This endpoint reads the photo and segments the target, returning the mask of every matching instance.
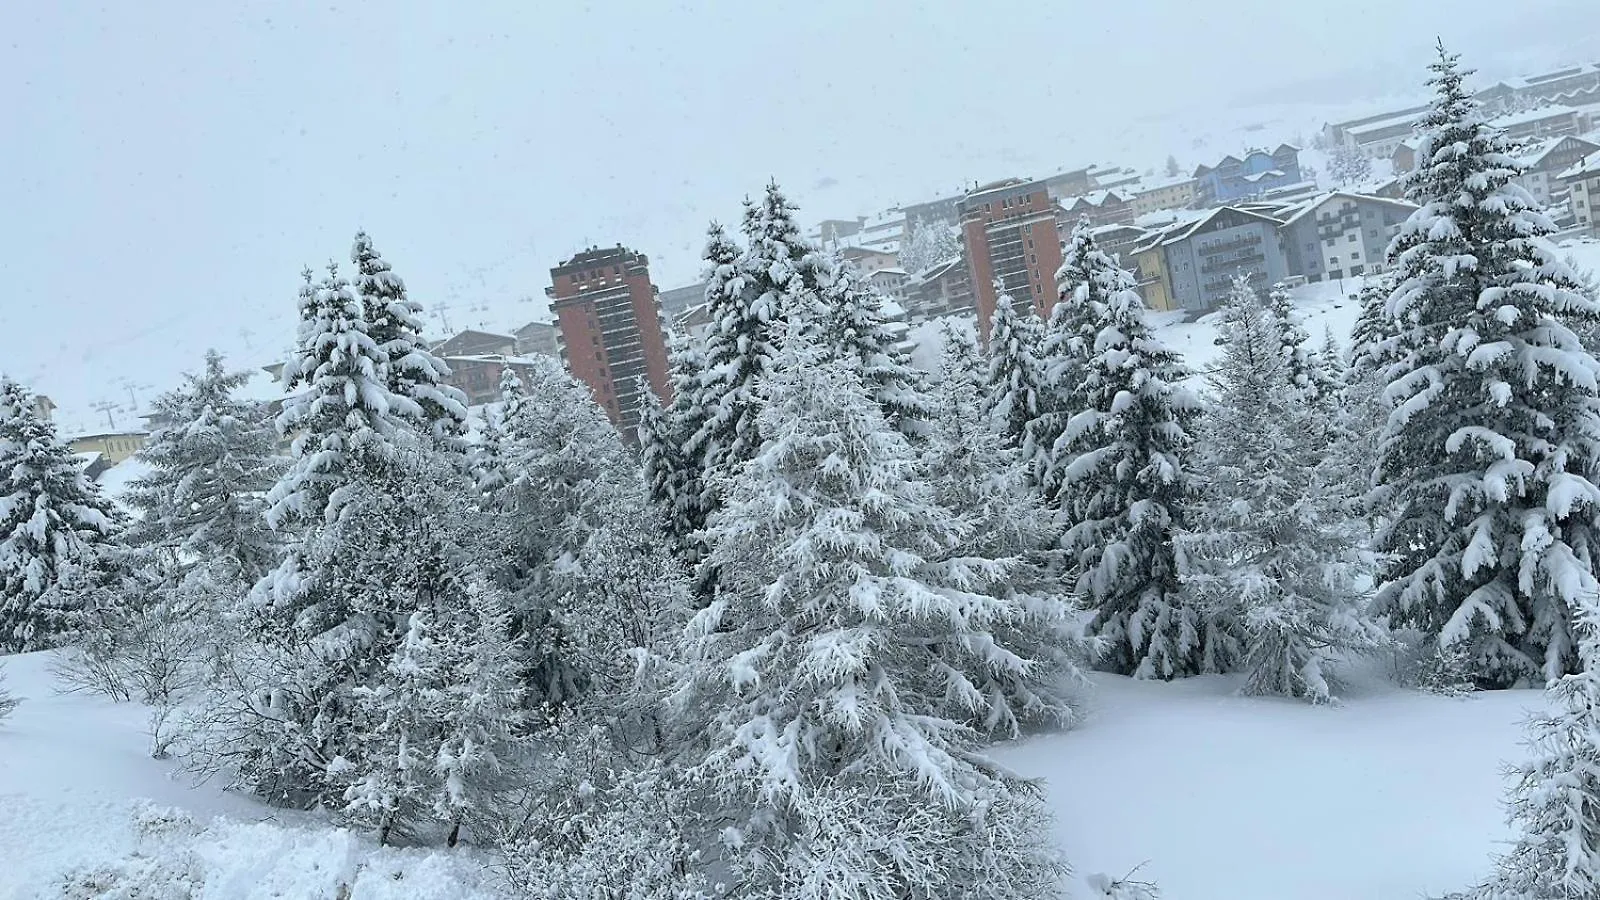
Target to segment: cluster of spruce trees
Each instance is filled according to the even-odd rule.
[[[1038,789],[991,762],[984,747],[1030,728],[1071,725],[1084,665],[1149,679],[1238,671],[1246,692],[1330,700],[1336,662],[1411,639],[1429,678],[1484,687],[1547,683],[1552,700],[1511,800],[1524,833],[1478,900],[1590,897],[1600,890],[1600,608],[1594,544],[1600,496],[1600,365],[1590,351],[1600,303],[1544,240],[1554,229],[1517,185],[1512,147],[1486,123],[1442,48],[1410,195],[1421,206],[1393,242],[1388,273],[1368,286],[1348,357],[1330,340],[1313,350],[1285,294],[1238,281],[1218,320],[1221,355],[1201,393],[1181,359],[1154,337],[1130,274],[1076,228],[1046,317],[1003,296],[982,334],[949,326],[936,372],[913,369],[875,294],[852,269],[805,241],[777,185],[747,207],[737,237],[713,225],[705,254],[710,331],[702,342],[673,339],[671,397],[645,404],[635,455],[579,382],[548,361],[525,379],[510,370],[478,426],[421,338],[417,303],[363,233],[347,267],[303,275],[299,348],[282,373],[291,395],[273,422],[217,357],[157,404],[158,421],[124,516],[104,500],[17,383],[0,382],[0,650],[61,646],[67,682],[152,703],[155,747],[277,804],[322,809],[387,841],[496,844],[514,884],[538,897],[1033,898],[1060,895],[1065,875]],[[1141,886],[1100,880],[1100,893],[1131,897]]]

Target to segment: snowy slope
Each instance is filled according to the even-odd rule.
[[[184,858],[188,868],[203,874],[208,888],[194,900],[333,897],[341,880],[355,885],[351,900],[491,898],[482,860],[470,853],[380,849],[363,837],[320,825],[309,815],[272,809],[241,795],[224,792],[215,785],[196,785],[170,762],[153,760],[148,753],[147,710],[136,704],[115,704],[97,697],[59,694],[48,668],[52,653],[0,657],[8,691],[24,700],[0,730],[0,900],[29,900],[60,895],[48,887],[69,870],[99,867],[147,846],[132,818],[147,802],[188,812],[203,832],[185,837],[177,851],[167,847],[162,855]]]
[[[1285,700],[1235,697],[1233,679],[1207,677],[1169,684],[1098,675],[1089,721],[1077,731],[1029,739],[1002,749],[1001,760],[1026,775],[1045,778],[1063,847],[1080,873],[1124,874],[1143,863],[1138,877],[1156,881],[1166,900],[1410,900],[1466,887],[1488,874],[1493,855],[1511,835],[1501,809],[1503,764],[1520,758],[1521,720],[1543,701],[1539,691],[1509,691],[1455,699],[1381,688],[1328,709]]]
[[[1200,678],[1168,685],[1097,675],[1086,724],[1075,731],[1032,738],[1000,748],[1001,761],[1028,776],[1043,778],[1057,816],[1060,841],[1079,872],[1120,875],[1147,861],[1140,872],[1162,884],[1165,900],[1407,900],[1464,886],[1484,874],[1498,843],[1510,836],[1501,815],[1501,765],[1520,756],[1521,718],[1543,701],[1536,691],[1503,692],[1456,700],[1380,687],[1351,690],[1340,707],[1319,708],[1288,701],[1235,697],[1232,679]],[[206,877],[205,899],[332,897],[340,881],[356,885],[352,900],[494,898],[484,861],[468,852],[379,849],[363,836],[323,826],[311,815],[270,809],[210,785],[194,786],[169,763],[148,757],[142,708],[79,695],[57,695],[47,670],[50,653],[0,658],[12,692],[28,699],[0,728],[0,900],[56,896],[44,888],[66,871],[102,868],[138,849],[177,858]],[[156,846],[134,822],[143,798],[188,812],[203,830]]]

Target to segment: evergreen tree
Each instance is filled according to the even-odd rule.
[[[1175,177],[1183,173],[1174,155],[1168,155],[1165,170],[1167,176],[1171,177]]]
[[[34,397],[25,387],[7,378],[0,378],[0,652],[26,652],[47,646],[53,633],[64,627],[69,611],[59,607],[70,600],[54,596],[63,569],[75,565],[93,565],[101,549],[118,527],[118,516],[58,437],[52,424],[36,415]]]
[[[1173,678],[1216,669],[1226,648],[1220,637],[1209,634],[1197,610],[1185,600],[1180,588],[1172,537],[1185,527],[1183,507],[1189,493],[1190,428],[1200,404],[1180,383],[1189,375],[1178,356],[1151,335],[1137,291],[1125,285],[1091,307],[1098,327],[1083,377],[1083,409],[1071,418],[1053,448],[1051,470],[1060,473],[1059,515],[1069,526],[1061,541],[1079,575],[1077,594],[1095,610],[1089,633],[1104,641],[1100,664],[1111,670],[1140,677]]]
[[[1593,523],[1600,501],[1594,480],[1600,434],[1596,383],[1600,366],[1577,337],[1600,318],[1600,304],[1587,295],[1547,240],[1554,227],[1512,179],[1522,172],[1504,135],[1486,123],[1452,55],[1441,49],[1430,82],[1438,94],[1422,125],[1417,169],[1408,180],[1408,192],[1420,205],[1389,247],[1397,281],[1385,313],[1398,332],[1385,342],[1387,395],[1395,404],[1380,442],[1375,500],[1384,518],[1374,546],[1387,557],[1376,607],[1398,624],[1420,628],[1443,651],[1466,650],[1480,686],[1507,686],[1528,679],[1556,679],[1576,666],[1568,586],[1589,573],[1596,553]]]
[[[678,696],[679,710],[694,717],[706,750],[701,767],[714,781],[731,892],[745,898],[918,896],[1012,898],[1058,896],[1063,870],[1047,845],[1041,803],[978,756],[972,734],[933,712],[944,697],[980,693],[962,674],[986,664],[1011,668],[1027,663],[997,650],[990,627],[1012,615],[1012,604],[974,589],[1000,572],[987,560],[936,560],[961,538],[961,523],[934,503],[926,484],[916,480],[914,451],[886,424],[855,371],[793,334],[768,382],[761,426],[769,442],[725,483],[727,502],[710,520],[708,562],[723,573],[716,597],[690,624],[689,680]],[[977,657],[957,666],[928,651]]]
[[[1066,480],[1064,468],[1069,450],[1059,443],[1072,418],[1088,407],[1087,374],[1101,326],[1099,310],[1118,292],[1137,289],[1133,277],[1099,248],[1089,221],[1084,217],[1073,230],[1062,268],[1058,271],[1059,296],[1037,351],[1038,375],[1034,415],[1025,426],[1024,453],[1034,478],[1049,503],[1070,511],[1075,500],[1060,497]]]
[[[937,219],[908,220],[906,235],[898,255],[898,263],[903,270],[914,275],[925,271],[936,265],[958,257],[962,254],[962,245],[955,226],[945,221]]]
[[[672,395],[670,406],[652,415],[650,426],[641,425],[642,455],[646,482],[651,498],[664,522],[676,556],[688,566],[696,565],[704,551],[695,535],[704,525],[702,474],[701,462],[691,448],[691,441],[703,423],[703,413],[697,403],[697,386],[704,367],[700,350],[685,336],[672,333],[669,337]],[[652,395],[646,402],[659,407],[659,401]]]
[[[682,615],[682,586],[669,563],[671,549],[659,538],[665,527],[652,510],[638,466],[586,386],[571,377],[557,362],[540,360],[515,416],[507,421],[507,468],[514,475],[499,499],[495,580],[507,593],[514,635],[523,646],[530,703],[570,706],[593,694],[597,678],[610,678],[624,662],[616,643],[640,634],[660,635],[660,616]],[[642,580],[655,605],[624,607],[620,599]],[[651,618],[646,623],[622,614],[626,611]]]
[[[393,834],[414,834],[420,825],[433,820],[449,828],[447,843],[454,845],[464,823],[489,819],[497,793],[508,785],[507,770],[514,744],[514,731],[522,721],[522,692],[516,669],[518,656],[509,636],[509,617],[492,589],[481,585],[454,585],[448,593],[426,598],[407,620],[405,632],[384,670],[372,682],[353,688],[353,716],[364,725],[355,736],[364,774],[344,791],[349,817],[375,828],[382,844]],[[428,581],[444,585],[452,577],[443,571]]]
[[[447,365],[430,352],[422,336],[421,304],[408,298],[404,283],[375,249],[369,236],[363,231],[356,234],[350,258],[357,268],[356,290],[360,297],[369,335],[386,359],[384,373],[390,393],[412,400],[421,409],[417,422],[436,437],[448,440],[455,449],[461,449],[459,438],[466,432],[467,398],[462,391],[446,383],[451,374]]]
[[[888,326],[883,310],[884,298],[858,276],[851,265],[833,259],[831,277],[818,293],[821,305],[812,324],[816,342],[830,353],[849,359],[861,374],[873,398],[879,403],[891,425],[911,439],[918,440],[928,433],[931,415],[926,380],[912,365],[909,354]]]
[[[292,447],[293,464],[268,494],[268,522],[275,528],[309,524],[332,514],[329,503],[339,487],[359,477],[361,469],[381,466],[393,459],[392,439],[402,418],[419,421],[423,410],[413,399],[392,393],[385,379],[388,359],[371,334],[361,301],[331,263],[327,279],[313,287],[309,269],[303,273],[305,283],[300,296],[299,346],[296,354],[286,365],[281,376],[288,390],[305,389],[285,402],[276,424],[283,434],[300,432]]]
[[[1329,155],[1329,175],[1336,185],[1347,188],[1361,184],[1371,177],[1372,169],[1372,160],[1367,154],[1357,148],[1341,145],[1334,148]]]
[[[1037,413],[1037,397],[1042,374],[1037,354],[1042,335],[1042,326],[1032,312],[1018,313],[1010,296],[1002,292],[998,297],[988,336],[988,356],[989,362],[986,410],[996,420],[1003,443],[1008,447],[1021,448],[1026,440],[1027,425]]]
[[[1055,546],[1060,532],[1028,478],[1018,451],[1002,447],[991,420],[982,413],[986,378],[985,364],[971,331],[954,327],[947,319],[939,376],[934,392],[934,429],[925,446],[923,469],[939,505],[964,517],[966,529],[949,556],[953,558],[982,558],[1004,562],[1005,575],[983,585],[983,592],[1015,602],[1018,614],[1009,625],[996,624],[993,635],[1001,647],[1037,663],[1019,676],[992,667],[964,673],[980,690],[982,702],[954,703],[945,714],[988,735],[1015,737],[1023,726],[1045,724],[1064,726],[1076,720],[1068,692],[1085,682],[1078,664],[1091,655],[1056,575],[1060,555]]]
[[[185,386],[156,398],[152,408],[159,422],[138,456],[152,471],[131,484],[126,501],[139,515],[128,536],[134,544],[163,548],[182,568],[226,562],[234,579],[249,585],[277,562],[278,542],[266,526],[264,498],[283,470],[264,405],[238,399],[233,395],[251,377],[249,372],[226,372],[220,354],[208,351],[203,373],[186,376]]]
[[[1315,405],[1326,410],[1331,410],[1338,384],[1328,378],[1325,366],[1319,355],[1309,344],[1310,339],[1293,304],[1287,288],[1280,284],[1273,286],[1268,296],[1267,307],[1272,314],[1290,383]]]
[[[1374,650],[1383,644],[1381,632],[1360,615],[1361,599],[1355,586],[1362,569],[1337,491],[1325,482],[1322,415],[1294,382],[1293,355],[1284,353],[1281,313],[1262,302],[1246,280],[1240,278],[1230,295],[1219,331],[1225,351],[1212,376],[1218,400],[1202,431],[1199,471],[1206,473],[1191,515],[1192,531],[1180,540],[1185,585],[1221,640],[1212,658],[1223,666],[1241,661],[1247,672],[1244,693],[1298,696],[1322,703],[1331,699],[1330,668],[1342,653]]]
[[[772,332],[781,314],[770,295],[759,292],[740,262],[743,256],[719,225],[712,224],[705,253],[708,309],[712,328],[706,337],[693,395],[691,420],[699,424],[684,446],[701,474],[700,525],[704,515],[717,506],[717,499],[703,480],[708,473],[735,466],[753,456],[762,441],[755,425],[759,404],[754,382],[768,369],[777,351]]]
[[[505,423],[518,415],[518,408],[526,396],[526,389],[513,367],[503,366],[500,379],[498,408],[484,408],[484,420],[478,442],[471,455],[473,478],[478,491],[485,499],[498,496],[511,479],[506,466],[506,446],[508,438]]]

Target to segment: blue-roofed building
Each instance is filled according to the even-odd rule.
[[[1193,173],[1200,205],[1213,206],[1229,203],[1235,200],[1257,197],[1271,190],[1299,183],[1303,180],[1298,160],[1298,148],[1288,144],[1282,144],[1275,150],[1251,149],[1241,158],[1229,155],[1214,166],[1199,165]]]

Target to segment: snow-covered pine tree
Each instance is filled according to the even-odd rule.
[[[1044,328],[1030,308],[1019,313],[1008,293],[999,293],[987,338],[989,364],[986,397],[986,410],[995,420],[1002,440],[1007,447],[1021,448],[1026,438],[1027,425],[1037,413],[1037,394],[1042,375],[1037,353]]]
[[[885,421],[855,372],[792,332],[769,380],[761,425],[768,439],[760,454],[725,482],[727,504],[710,519],[708,565],[722,566],[718,595],[691,623],[687,681],[675,698],[706,750],[700,768],[713,779],[731,892],[742,897],[866,897],[1029,898],[1058,896],[1064,871],[1040,830],[1048,820],[1037,797],[1001,774],[977,754],[974,734],[935,714],[944,697],[977,691],[961,674],[983,664],[944,665],[931,650],[988,657],[994,665],[1014,665],[993,648],[991,624],[1012,615],[1012,603],[969,589],[989,576],[983,561],[935,559],[961,538],[961,525],[915,477],[915,452]]]
[[[1371,176],[1372,168],[1372,159],[1360,149],[1340,144],[1329,153],[1328,174],[1335,184],[1347,188],[1361,184]]]
[[[1049,505],[1063,509],[1063,520],[1070,523],[1075,499],[1060,497],[1065,483],[1065,465],[1070,459],[1067,448],[1058,444],[1072,418],[1088,407],[1086,375],[1101,326],[1100,311],[1114,294],[1137,287],[1134,278],[1099,248],[1089,221],[1085,216],[1073,230],[1061,269],[1057,273],[1059,296],[1038,346],[1034,416],[1025,424],[1023,446],[1025,462]]]
[[[300,320],[297,353],[285,366],[281,376],[288,390],[305,389],[285,402],[276,424],[283,434],[299,433],[293,444],[293,463],[268,494],[268,522],[275,528],[312,523],[330,516],[329,500],[338,488],[356,478],[361,467],[385,464],[393,455],[392,439],[402,418],[420,422],[422,410],[418,402],[390,391],[385,376],[389,360],[372,335],[362,302],[330,263],[327,278],[313,287],[309,268],[303,274],[305,284],[300,293]]]
[[[981,704],[953,703],[943,714],[972,726],[986,736],[1015,737],[1022,727],[1041,724],[1068,725],[1076,718],[1069,693],[1085,683],[1079,664],[1093,656],[1076,623],[1059,577],[1058,529],[1030,481],[1017,449],[1001,447],[993,422],[983,411],[987,367],[972,331],[946,321],[940,368],[934,392],[934,427],[923,449],[923,470],[939,505],[965,518],[966,531],[950,555],[1002,561],[1007,567],[1004,577],[984,586],[983,592],[1015,601],[1019,615],[1008,625],[996,625],[992,632],[999,645],[1036,664],[1021,676],[990,668],[965,673],[984,695]]]
[[[363,231],[355,235],[350,258],[357,268],[355,288],[361,299],[369,334],[386,359],[384,375],[391,393],[412,400],[421,410],[417,425],[457,450],[465,450],[460,438],[466,432],[467,398],[463,392],[446,383],[451,374],[447,365],[430,351],[422,335],[421,304],[408,298],[404,283],[375,249],[369,236]]]
[[[203,372],[186,376],[184,385],[155,399],[152,409],[159,422],[138,455],[152,470],[131,484],[126,500],[138,515],[127,536],[132,543],[161,549],[182,569],[225,562],[237,582],[249,585],[277,563],[278,541],[265,524],[265,496],[282,472],[284,461],[278,456],[270,419],[263,404],[238,399],[233,395],[250,378],[250,372],[227,372],[219,353],[207,351]]]
[[[808,322],[814,332],[813,339],[830,354],[838,354],[852,361],[891,425],[909,438],[919,440],[929,432],[931,415],[926,378],[912,366],[909,353],[889,327],[883,309],[884,298],[858,275],[853,266],[840,260],[829,260],[831,275],[818,293],[820,308]]]
[[[703,552],[695,535],[704,525],[702,502],[702,467],[699,458],[690,449],[690,442],[704,421],[697,399],[698,385],[703,366],[700,350],[687,336],[674,333],[667,338],[671,373],[672,401],[647,428],[641,423],[642,458],[646,484],[652,501],[664,522],[676,556],[689,567],[696,565]],[[646,403],[660,404],[653,394]]]
[[[1514,179],[1521,170],[1504,135],[1485,122],[1477,101],[1465,90],[1456,57],[1440,47],[1430,83],[1438,94],[1422,124],[1417,166],[1407,192],[1419,205],[1389,247],[1397,282],[1385,312],[1398,331],[1381,349],[1389,357],[1387,397],[1394,405],[1380,443],[1374,500],[1383,517],[1374,548],[1389,555],[1376,601],[1378,611],[1435,639],[1441,651],[1466,648],[1481,687],[1559,678],[1577,665],[1566,586],[1589,573],[1597,554],[1594,531],[1600,496],[1593,479],[1600,460],[1599,365],[1577,336],[1600,320],[1600,303],[1580,291],[1578,280],[1546,239],[1554,227]]]
[[[681,586],[668,563],[670,548],[658,538],[665,529],[651,508],[639,468],[585,385],[573,378],[555,361],[539,360],[515,417],[507,421],[506,460],[512,478],[498,503],[496,581],[505,590],[513,618],[513,634],[524,646],[531,704],[573,705],[592,691],[597,677],[609,678],[622,661],[615,643],[637,633],[659,633],[658,624],[635,622],[622,614],[619,582],[645,577],[661,608],[682,603]]]
[[[506,366],[502,368],[499,384],[499,401],[496,408],[485,408],[478,441],[470,455],[474,483],[480,495],[486,498],[497,496],[510,481],[505,459],[507,435],[505,423],[516,416],[518,407],[526,396],[525,385],[512,367]]]
[[[1339,385],[1329,380],[1323,363],[1317,351],[1310,346],[1310,337],[1303,326],[1300,314],[1295,308],[1288,289],[1282,283],[1271,287],[1266,304],[1273,316],[1291,384],[1303,393],[1314,405],[1330,411]]]
[[[1294,383],[1293,356],[1284,352],[1281,313],[1263,302],[1245,279],[1238,280],[1229,296],[1218,332],[1224,351],[1211,376],[1217,400],[1200,433],[1197,500],[1190,511],[1190,531],[1178,539],[1184,584],[1219,640],[1211,652],[1214,667],[1228,667],[1241,662],[1246,674],[1244,693],[1295,696],[1322,703],[1332,699],[1331,669],[1343,653],[1372,651],[1383,645],[1383,633],[1362,615],[1363,600],[1357,587],[1362,567],[1355,551],[1356,540],[1333,485],[1325,483],[1325,421],[1310,397]]]
[[[1052,468],[1063,479],[1058,506],[1069,527],[1061,541],[1078,573],[1077,595],[1095,611],[1089,633],[1103,641],[1099,664],[1113,671],[1152,679],[1182,677],[1216,668],[1215,655],[1225,649],[1181,591],[1172,538],[1182,528],[1189,489],[1190,428],[1200,409],[1199,401],[1180,383],[1189,375],[1178,355],[1152,336],[1138,292],[1125,285],[1092,306],[1098,325],[1084,374],[1084,408],[1070,419],[1054,446]]]
[[[906,225],[906,235],[898,256],[898,263],[906,272],[915,275],[943,262],[961,256],[962,246],[955,226],[941,219],[931,219],[909,220]]]
[[[14,380],[0,377],[0,652],[26,652],[47,646],[69,611],[59,607],[71,598],[56,597],[53,591],[64,567],[93,564],[99,551],[119,526],[120,517],[86,474],[67,446],[59,440],[53,424],[36,415],[33,394]]]
[[[447,588],[442,594],[423,595],[407,619],[404,634],[382,673],[353,689],[353,716],[364,725],[354,739],[363,774],[344,791],[347,817],[374,828],[381,844],[394,835],[414,835],[419,827],[433,821],[449,829],[445,842],[454,846],[463,826],[489,818],[496,795],[510,785],[507,773],[513,752],[515,732],[524,719],[518,654],[510,636],[510,618],[494,589],[482,584],[461,584],[444,559],[433,559],[434,574],[423,581]]]
[[[697,424],[684,446],[702,480],[697,525],[703,526],[704,515],[717,506],[717,499],[704,483],[704,474],[734,466],[752,457],[762,442],[755,423],[759,405],[754,382],[769,368],[776,351],[772,333],[780,314],[766,295],[759,294],[739,261],[744,256],[719,225],[712,223],[705,252],[708,311],[712,327],[700,352],[701,360],[685,421]]]

